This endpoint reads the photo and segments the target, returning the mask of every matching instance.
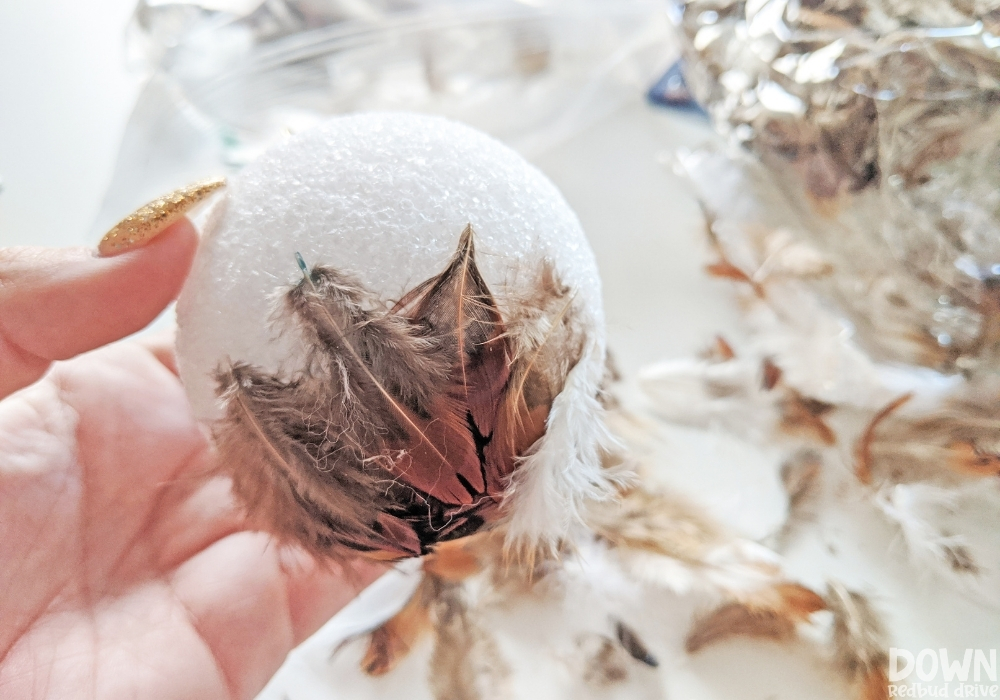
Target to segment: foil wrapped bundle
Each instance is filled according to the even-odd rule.
[[[660,416],[685,425],[704,424],[765,446],[788,445],[781,477],[789,496],[789,518],[771,541],[780,552],[799,525],[859,509],[874,509],[904,545],[911,568],[995,610],[1000,572],[996,520],[1000,466],[995,417],[1000,389],[995,380],[1000,361],[1000,177],[996,165],[1000,142],[998,4],[951,1],[847,0],[768,0],[705,2],[695,0],[677,5],[689,85],[729,143],[682,153],[676,162],[704,208],[712,257],[707,272],[737,283],[747,338],[731,346],[722,341],[707,360],[664,362],[645,371],[643,380]]]
[[[767,178],[779,191],[771,210],[795,241],[814,247],[826,259],[829,274],[817,275],[816,283],[854,325],[857,339],[875,359],[914,363],[946,371],[968,371],[1000,365],[1000,77],[1000,3],[981,0],[689,0],[676,6],[691,89],[732,143],[750,150],[764,166]],[[748,176],[747,164],[733,163]]]

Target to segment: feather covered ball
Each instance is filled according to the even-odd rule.
[[[209,424],[218,453],[218,470],[232,478],[234,491],[254,525],[320,555],[339,556],[353,551],[384,559],[420,555],[441,541],[463,537],[491,523],[503,523],[509,545],[552,546],[570,530],[582,501],[611,491],[600,461],[608,439],[597,398],[604,371],[605,347],[600,282],[593,255],[577,218],[553,183],[514,151],[474,129],[440,118],[398,112],[337,117],[271,150],[233,179],[209,216],[202,246],[178,305],[178,357],[182,377],[197,415]]]

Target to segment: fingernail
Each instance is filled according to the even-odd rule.
[[[146,245],[200,202],[225,185],[226,179],[221,177],[197,182],[158,198],[146,204],[122,220],[106,233],[98,245],[98,254],[103,257],[114,256]]]

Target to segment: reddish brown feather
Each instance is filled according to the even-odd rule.
[[[383,624],[371,632],[365,655],[360,664],[363,671],[372,676],[382,676],[393,670],[401,660],[405,658],[425,633],[432,630],[432,621],[430,615],[430,607],[435,593],[433,580],[424,579],[405,606],[395,615]]]
[[[258,525],[321,554],[345,548],[384,558],[422,554],[437,542],[468,535],[494,517],[519,456],[543,435],[552,397],[562,385],[570,360],[552,361],[552,348],[545,350],[545,373],[534,366],[545,340],[526,341],[511,333],[476,264],[473,230],[467,227],[449,264],[441,274],[422,283],[391,308],[346,275],[330,268],[316,267],[285,295],[286,310],[299,324],[311,349],[305,372],[289,381],[247,365],[220,369],[218,380],[228,416],[215,427],[221,454],[220,470],[233,476],[237,494]],[[539,319],[551,313],[552,301],[566,296],[551,270],[544,269],[535,313]]]
[[[912,398],[912,393],[907,393],[898,397],[878,411],[869,423],[855,446],[855,474],[859,481],[865,484],[871,483],[872,477],[872,465],[871,446],[874,441],[877,428],[888,417]]]
[[[395,615],[370,633],[366,653],[361,662],[361,669],[369,675],[376,676],[384,675],[394,669],[408,654],[425,633],[434,632],[436,637],[435,620],[432,612],[455,585],[482,571],[483,567],[477,556],[469,550],[470,538],[439,544],[423,560],[424,577],[405,606]]]
[[[771,357],[765,357],[762,363],[762,369],[761,388],[766,391],[770,391],[775,388],[780,381],[783,375],[783,371],[775,363]]]
[[[822,417],[834,409],[833,405],[801,394],[794,389],[788,388],[785,397],[778,403],[781,411],[781,420],[780,427],[786,432],[792,434],[799,434],[815,440],[825,445],[834,445],[837,439],[836,435]]]
[[[411,319],[418,324],[426,324],[435,336],[455,339],[452,380],[431,408],[433,418],[426,427],[428,435],[448,459],[449,464],[442,464],[421,444],[412,445],[401,477],[413,486],[452,503],[467,505],[483,495],[499,496],[514,463],[485,460],[482,450],[493,439],[503,395],[507,388],[511,370],[511,355],[502,317],[491,294],[476,265],[472,227],[466,226],[456,251],[446,270],[423,286],[422,292],[412,303]]]
[[[875,668],[865,675],[861,681],[859,700],[887,700],[890,696],[890,684],[886,670],[882,668]]]
[[[728,602],[696,620],[686,640],[686,651],[693,653],[715,642],[737,636],[744,636],[784,641],[792,637],[797,623],[807,620],[811,614],[827,607],[825,600],[809,588],[794,583],[782,582],[747,594],[742,599]]]

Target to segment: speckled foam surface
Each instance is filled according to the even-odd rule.
[[[285,328],[274,319],[275,294],[302,279],[293,255],[299,251],[309,265],[326,264],[351,273],[386,299],[396,299],[421,281],[441,271],[455,249],[463,227],[470,222],[476,231],[477,259],[486,281],[502,306],[512,291],[524,293],[533,284],[543,259],[550,259],[563,282],[574,288],[579,307],[603,346],[603,317],[599,277],[592,252],[578,220],[556,187],[540,172],[507,146],[465,125],[435,117],[398,113],[374,113],[337,117],[269,151],[234,178],[208,218],[202,245],[178,305],[178,357],[181,375],[197,415],[206,420],[219,415],[212,373],[224,361],[248,361],[273,372],[291,373],[301,365],[301,342],[294,330]]]

